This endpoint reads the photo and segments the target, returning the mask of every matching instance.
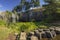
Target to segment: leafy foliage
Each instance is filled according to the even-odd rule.
[[[49,22],[53,22],[55,19],[55,21],[60,19],[58,16],[59,10],[60,6],[59,8],[59,3],[56,3],[59,1],[55,0],[44,0],[44,2],[48,3],[42,7],[45,7],[46,10],[42,13],[44,13],[44,18],[45,16],[44,20],[46,17],[46,21]],[[57,8],[58,8],[58,9],[57,10]],[[58,19],[57,20],[57,18],[58,18]]]

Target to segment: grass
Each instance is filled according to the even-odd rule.
[[[7,37],[10,31],[10,30],[5,27],[1,27],[0,25],[0,40],[5,40]]]
[[[28,32],[38,28],[47,28],[48,26],[40,22],[21,22],[17,23],[11,23],[8,28],[10,28],[14,30],[12,31],[19,32],[22,30],[26,30],[24,31]]]

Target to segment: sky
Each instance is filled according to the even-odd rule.
[[[0,11],[6,11],[7,10],[11,11],[14,7],[20,3],[20,0],[0,0]],[[40,0],[40,5],[44,4],[43,0]]]

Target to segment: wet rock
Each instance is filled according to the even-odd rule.
[[[55,27],[55,30],[54,30],[58,36],[59,34],[60,36],[60,27]]]
[[[46,34],[43,30],[43,32],[41,32],[41,36],[42,38],[46,38]]]
[[[31,40],[38,40],[38,37],[34,35],[32,35],[31,38]]]
[[[56,37],[56,31],[55,33],[54,29],[50,29],[51,35],[54,37]]]
[[[26,37],[27,37],[26,32],[21,32],[20,36],[20,40],[27,40]]]
[[[31,40],[31,36],[34,35],[34,32],[29,32],[27,35],[27,40]]]
[[[44,32],[46,33],[46,38],[47,36],[48,40],[52,40],[53,36],[51,32],[49,31]]]
[[[34,33],[34,35],[38,37],[39,40],[40,40],[40,35],[38,30],[35,30]]]
[[[19,40],[19,35],[20,34],[16,33],[15,32],[16,40]]]

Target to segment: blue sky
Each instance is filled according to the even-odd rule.
[[[0,11],[4,11],[8,10],[11,11],[14,7],[20,3],[20,0],[0,0]],[[42,6],[43,3],[44,4],[43,0],[40,0]]]

